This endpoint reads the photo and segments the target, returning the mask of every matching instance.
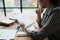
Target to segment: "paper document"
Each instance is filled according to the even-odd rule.
[[[7,29],[0,29],[0,40],[6,40],[10,39],[10,40],[15,38],[17,30],[9,29],[11,30]]]
[[[13,17],[17,20],[18,20],[19,23],[22,22],[27,26],[25,27],[28,27],[34,24],[35,23],[26,16],[22,14],[18,15],[19,14],[15,14],[11,16]]]
[[[28,35],[24,30],[23,28],[22,30],[22,28],[18,26],[19,28],[19,30],[17,29],[18,30],[17,35],[18,36],[27,36]],[[34,25],[33,25],[28,28],[30,31],[35,30]]]

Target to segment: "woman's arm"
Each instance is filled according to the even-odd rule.
[[[36,11],[37,16],[37,20],[36,20],[40,28],[41,26],[41,13],[43,12],[42,8],[38,8]]]
[[[37,40],[40,39],[41,40],[53,33],[54,33],[59,30],[60,30],[60,10],[54,10],[56,11],[52,12],[53,16],[52,14],[51,17],[49,19],[50,22],[47,22],[47,26],[45,23],[45,26],[40,29],[40,31],[36,31],[38,32],[34,31],[30,32],[31,37],[35,39],[36,37]],[[51,19],[51,20],[50,21],[50,19]]]

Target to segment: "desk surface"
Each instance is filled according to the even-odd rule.
[[[0,26],[0,29],[16,29],[16,28],[18,24],[16,23],[15,23],[11,25],[6,27],[7,26]]]
[[[14,24],[8,27],[2,26],[0,26],[0,29],[16,29],[16,28],[18,25],[18,23],[14,23]],[[15,40],[32,40],[30,36],[22,37],[18,37],[16,36]],[[36,17],[30,16],[29,17],[30,19],[34,21],[36,20]],[[36,26],[38,26],[37,24]],[[32,19],[32,17],[33,17],[33,18]]]
[[[14,24],[8,27],[2,26],[0,26],[0,29],[16,29],[16,28],[18,24],[16,23],[14,23]],[[17,37],[16,35],[15,40],[32,40],[30,36],[22,37]]]
[[[2,26],[0,26],[0,29],[16,29],[16,28],[18,24],[19,23],[14,23],[14,24],[8,27]],[[31,40],[33,39],[29,36],[19,37],[16,36],[14,40]],[[48,40],[48,38],[46,38],[43,40]],[[38,26],[37,23],[34,25]]]

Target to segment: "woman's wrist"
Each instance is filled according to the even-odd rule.
[[[29,31],[29,29],[25,27],[24,30],[24,31],[28,33]]]

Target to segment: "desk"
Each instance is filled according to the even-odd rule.
[[[14,23],[14,24],[8,27],[2,26],[0,26],[0,29],[16,29],[16,28],[18,25],[18,23]],[[21,37],[17,37],[16,35],[15,40],[32,40],[30,36]],[[31,17],[30,16],[31,20],[35,21],[36,17],[33,18]],[[35,22],[35,26],[38,26],[37,22],[36,24]],[[35,18],[35,19],[34,20],[34,18]]]
[[[14,24],[8,27],[0,26],[0,29],[16,29],[16,28],[18,24],[19,23],[14,23]],[[29,36],[21,37],[17,37],[16,35],[15,40],[31,40],[33,39]],[[48,38],[47,38],[43,40],[48,40]],[[37,27],[37,24],[36,25]]]
[[[17,24],[18,25],[18,23],[14,23],[14,24],[8,27],[0,26],[0,29],[16,29]],[[32,40],[30,36],[26,36],[26,37],[18,37],[16,36],[15,40]],[[33,16],[28,16],[31,20],[35,21],[36,18],[35,16],[34,17]],[[27,15],[26,15],[27,16]],[[33,17],[33,18],[32,17]]]
[[[16,29],[16,28],[18,24],[19,23],[14,23],[14,24],[8,27],[0,26],[0,29]],[[32,40],[30,36],[22,37],[17,37],[16,35],[15,40]]]

